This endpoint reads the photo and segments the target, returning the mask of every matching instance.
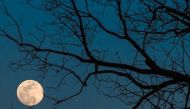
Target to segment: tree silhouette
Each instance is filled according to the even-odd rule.
[[[20,47],[20,51],[26,54],[24,58],[14,64],[17,68],[29,66],[43,72],[44,78],[49,71],[61,74],[62,78],[58,81],[58,85],[50,88],[56,88],[61,87],[63,82],[69,82],[73,81],[78,88],[77,92],[69,96],[57,99],[53,97],[47,96],[58,104],[70,99],[82,93],[85,88],[90,84],[95,86],[99,92],[109,97],[117,98],[128,105],[132,109],[142,108],[161,109],[188,109],[190,105],[189,99],[190,91],[189,82],[190,84],[189,70],[190,48],[189,50],[190,42],[189,36],[190,30],[190,5],[189,0],[75,0],[42,0],[38,2],[34,0],[28,0],[27,4],[32,7],[43,11],[53,17],[50,22],[41,27],[36,27],[40,34],[32,35],[28,38],[33,41],[28,41],[26,36],[22,31],[21,25],[10,13],[2,1],[1,11],[8,17],[14,25],[16,33],[12,34],[7,30],[1,28],[0,33],[1,37],[6,38],[14,42]]]

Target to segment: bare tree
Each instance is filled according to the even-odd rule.
[[[36,39],[28,42],[26,35],[22,32],[22,28],[20,24],[8,11],[3,3],[1,7],[2,11],[14,24],[17,33],[12,34],[7,30],[1,28],[0,33],[1,37],[6,38],[14,42],[20,47],[20,51],[27,55],[22,60],[16,63],[17,67],[24,67],[29,66],[43,72],[42,74],[44,78],[49,71],[62,75],[58,82],[58,85],[50,88],[61,88],[64,82],[73,83],[78,89],[70,96],[60,98],[48,97],[54,100],[58,104],[70,99],[82,93],[86,86],[92,84],[103,94],[109,97],[113,97],[117,98],[128,105],[132,109],[142,108],[161,109],[188,109],[190,105],[189,99],[190,91],[189,83],[190,83],[189,71],[190,59],[189,49],[190,43],[189,35],[190,31],[190,5],[189,0],[42,0],[36,3],[32,0],[28,0],[27,4],[32,7],[43,11],[51,15],[53,19],[45,25],[37,28],[41,35],[37,34],[32,34],[30,39]]]

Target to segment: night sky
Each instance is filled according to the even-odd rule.
[[[11,104],[13,107],[13,109],[27,109],[27,107],[21,104],[18,100],[16,96],[16,90],[19,84],[23,81],[29,79],[31,79],[39,81],[42,85],[45,91],[45,94],[52,95],[50,94],[54,92],[48,92],[47,87],[50,84],[46,81],[49,79],[42,79],[39,72],[33,70],[29,70],[21,69],[15,70],[12,67],[11,63],[17,62],[20,59],[24,56],[20,51],[19,53],[19,48],[17,45],[10,41],[4,38],[0,38],[0,51],[1,49],[0,58],[0,75],[1,73],[0,80],[0,98],[1,96],[0,103],[0,108],[3,109],[11,109]],[[124,109],[128,107],[123,103],[117,99],[111,99],[102,95],[98,94],[97,89],[96,91],[95,87],[89,85],[83,92],[82,94],[68,101],[62,103],[58,105],[54,106],[52,100],[46,98],[45,97],[41,103],[34,107],[34,109],[51,109],[55,107],[58,109]],[[24,20],[23,27],[22,26],[24,32],[35,32],[34,26],[35,28],[36,23],[40,23],[42,21],[46,21],[46,19],[50,18],[49,16],[42,12],[38,10],[31,8],[28,6],[24,4],[23,0],[4,0],[6,1],[6,5],[10,12],[18,19],[19,19],[23,17]],[[1,27],[6,26],[7,21],[6,17],[1,17],[0,19]],[[64,91],[58,93],[61,93],[59,94],[65,93]],[[52,79],[51,82],[55,82]]]

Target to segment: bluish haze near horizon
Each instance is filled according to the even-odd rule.
[[[46,80],[42,79],[39,72],[32,70],[28,70],[23,69],[15,70],[11,69],[11,63],[16,62],[24,56],[20,51],[19,53],[19,48],[17,45],[10,41],[4,38],[0,38],[0,47],[1,51],[0,56],[0,75],[1,73],[0,80],[0,98],[1,96],[0,104],[0,108],[5,109],[11,109],[11,104],[13,107],[13,109],[25,109],[29,108],[21,104],[18,100],[16,96],[16,90],[19,84],[23,81],[29,79],[31,79],[39,81],[43,86],[46,94],[50,95],[55,92],[48,92],[47,88],[48,84],[47,79]],[[123,103],[117,99],[105,97],[106,96],[101,95],[97,92],[96,88],[91,85],[90,85],[86,88],[85,88],[82,94],[68,101],[62,103],[58,105],[54,106],[52,101],[49,99],[45,97],[42,102],[38,105],[33,108],[35,109],[54,109],[52,108],[61,109],[126,109],[127,106]],[[22,29],[23,27],[23,32],[27,32],[26,35],[30,32],[38,32],[34,29],[36,25],[46,21],[46,19],[50,19],[52,18],[45,13],[41,11],[32,8],[25,4],[24,5],[24,0],[5,0],[6,5],[8,9],[16,19],[20,20],[23,16],[23,22]],[[6,17],[1,17],[0,24],[1,27],[6,26],[7,21]],[[60,95],[63,93],[69,93],[63,91],[58,93],[60,93]],[[14,34],[14,30],[10,30],[13,31]],[[51,80],[54,81],[56,80]]]

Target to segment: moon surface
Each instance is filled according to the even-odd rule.
[[[43,98],[43,94],[44,92],[42,87],[37,81],[31,80],[26,80],[24,81],[18,86],[17,91],[17,96],[19,100],[19,101],[25,105],[29,106],[33,106],[36,105],[41,102]]]

